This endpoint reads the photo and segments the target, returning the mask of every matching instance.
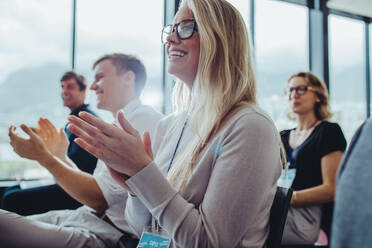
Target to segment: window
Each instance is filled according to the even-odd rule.
[[[369,24],[369,53],[369,69],[370,75],[369,73],[370,85],[370,100],[371,102],[366,104],[370,104],[370,116],[372,116],[372,24]]]
[[[366,119],[366,112],[365,61],[365,48],[364,22],[339,16],[333,15],[329,15],[329,40],[330,62],[330,94],[331,110],[334,115],[333,120],[341,125],[346,139],[350,142],[352,136],[361,123]]]
[[[284,96],[284,89],[289,76],[300,71],[309,71],[308,52],[308,9],[302,6],[276,1],[255,1],[256,5],[255,36],[256,60],[258,85],[258,95],[259,103],[263,108],[274,120],[279,130],[291,127],[292,124],[286,116],[288,105],[287,97]]]
[[[162,71],[162,46],[160,38],[163,25],[164,5],[163,1],[134,0],[110,0],[106,1],[94,0],[86,1],[88,0],[77,1],[77,36],[76,59],[76,70],[81,73],[87,76],[90,83],[93,79],[92,65],[95,61],[104,54],[118,52],[130,54],[138,56],[144,63],[147,70],[148,79],[142,96],[142,100],[145,104],[152,105],[161,112],[162,100],[162,80],[161,75]],[[88,95],[88,100],[94,108],[95,107],[96,97],[92,93]],[[110,113],[103,111],[99,113],[101,117],[112,118]]]
[[[70,68],[71,14],[71,1],[30,0],[26,1],[16,0],[1,0],[0,6],[0,52],[0,179],[40,177],[41,173],[47,173],[42,167],[29,160],[22,159],[15,153],[9,144],[8,133],[9,126],[23,123],[33,126],[37,125],[38,117],[48,117],[57,127],[63,127],[67,113],[62,106],[59,79],[62,72]]]
[[[249,31],[250,25],[250,14],[251,8],[250,10],[252,0],[228,0],[233,6],[239,10],[245,22],[247,28]]]

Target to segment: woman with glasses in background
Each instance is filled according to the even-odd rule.
[[[129,224],[141,239],[139,248],[146,243],[157,244],[154,236],[158,235],[166,243],[171,241],[171,247],[263,247],[268,236],[270,210],[276,190],[276,184],[282,166],[280,148],[280,137],[272,121],[256,104],[256,84],[247,30],[240,14],[231,4],[224,0],[183,0],[172,25],[163,28],[162,39],[165,44],[168,58],[168,72],[177,78],[175,89],[175,112],[160,122],[155,137],[151,137],[153,150],[148,136],[145,132],[142,140],[137,132],[130,125],[122,114],[118,114],[118,121],[123,129],[113,126],[85,113],[81,115],[88,123],[72,116],[70,130],[80,137],[76,142],[88,151],[105,161],[115,179],[131,193],[128,200],[125,212],[125,217]],[[145,229],[152,223],[153,228]]]
[[[289,168],[287,173],[292,174],[294,178],[292,185],[294,191],[292,197],[282,240],[282,244],[311,244],[317,241],[321,222],[322,204],[334,201],[336,173],[344,151],[346,147],[346,141],[341,129],[338,124],[327,121],[330,117],[328,93],[326,85],[313,74],[309,72],[301,72],[291,76],[288,80],[286,93],[288,96],[290,107],[289,117],[297,121],[297,127],[293,129],[281,131],[281,137],[286,151]]]

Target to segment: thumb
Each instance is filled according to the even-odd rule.
[[[151,140],[150,135],[148,131],[145,131],[142,138],[143,140],[144,145],[146,153],[147,153],[149,157],[150,156],[153,161],[153,154],[151,146]]]
[[[123,111],[119,111],[118,116],[117,114],[117,119],[122,128],[128,133],[130,134],[134,134],[138,131],[136,129],[132,127],[130,123],[125,119]]]
[[[61,137],[64,137],[66,135],[64,131],[64,128],[60,128],[59,133]]]

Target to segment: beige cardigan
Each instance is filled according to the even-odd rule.
[[[181,130],[182,126],[170,137],[166,135],[170,125],[174,120],[175,116],[169,116],[161,121],[153,143],[155,155],[155,160],[141,171],[127,180],[129,186],[138,197],[129,197],[125,213],[126,219],[133,230],[139,236],[152,217],[167,231],[173,241],[171,247],[182,247],[186,248],[197,247],[224,247],[228,248],[239,247],[263,247],[269,231],[269,215],[276,189],[276,183],[281,171],[280,150],[278,133],[272,121],[257,107],[247,107],[237,113],[206,147],[200,155],[191,178],[181,194],[175,191],[168,182],[165,176]],[[177,153],[180,153],[194,134],[191,127],[187,125],[179,147]]]

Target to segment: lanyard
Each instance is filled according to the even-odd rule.
[[[186,126],[187,124],[188,118],[187,118],[184,124],[179,137],[174,151],[167,170],[167,173],[169,173],[169,169],[170,170],[175,157],[177,151],[181,140]],[[157,221],[154,217],[151,218],[152,226],[154,229],[154,230],[158,231],[160,227]]]
[[[173,163],[173,161],[175,157],[177,151],[181,140],[186,126],[187,124],[188,118],[187,118],[184,124],[181,132],[177,142],[176,146],[169,164],[167,172],[169,173],[170,170]]]

